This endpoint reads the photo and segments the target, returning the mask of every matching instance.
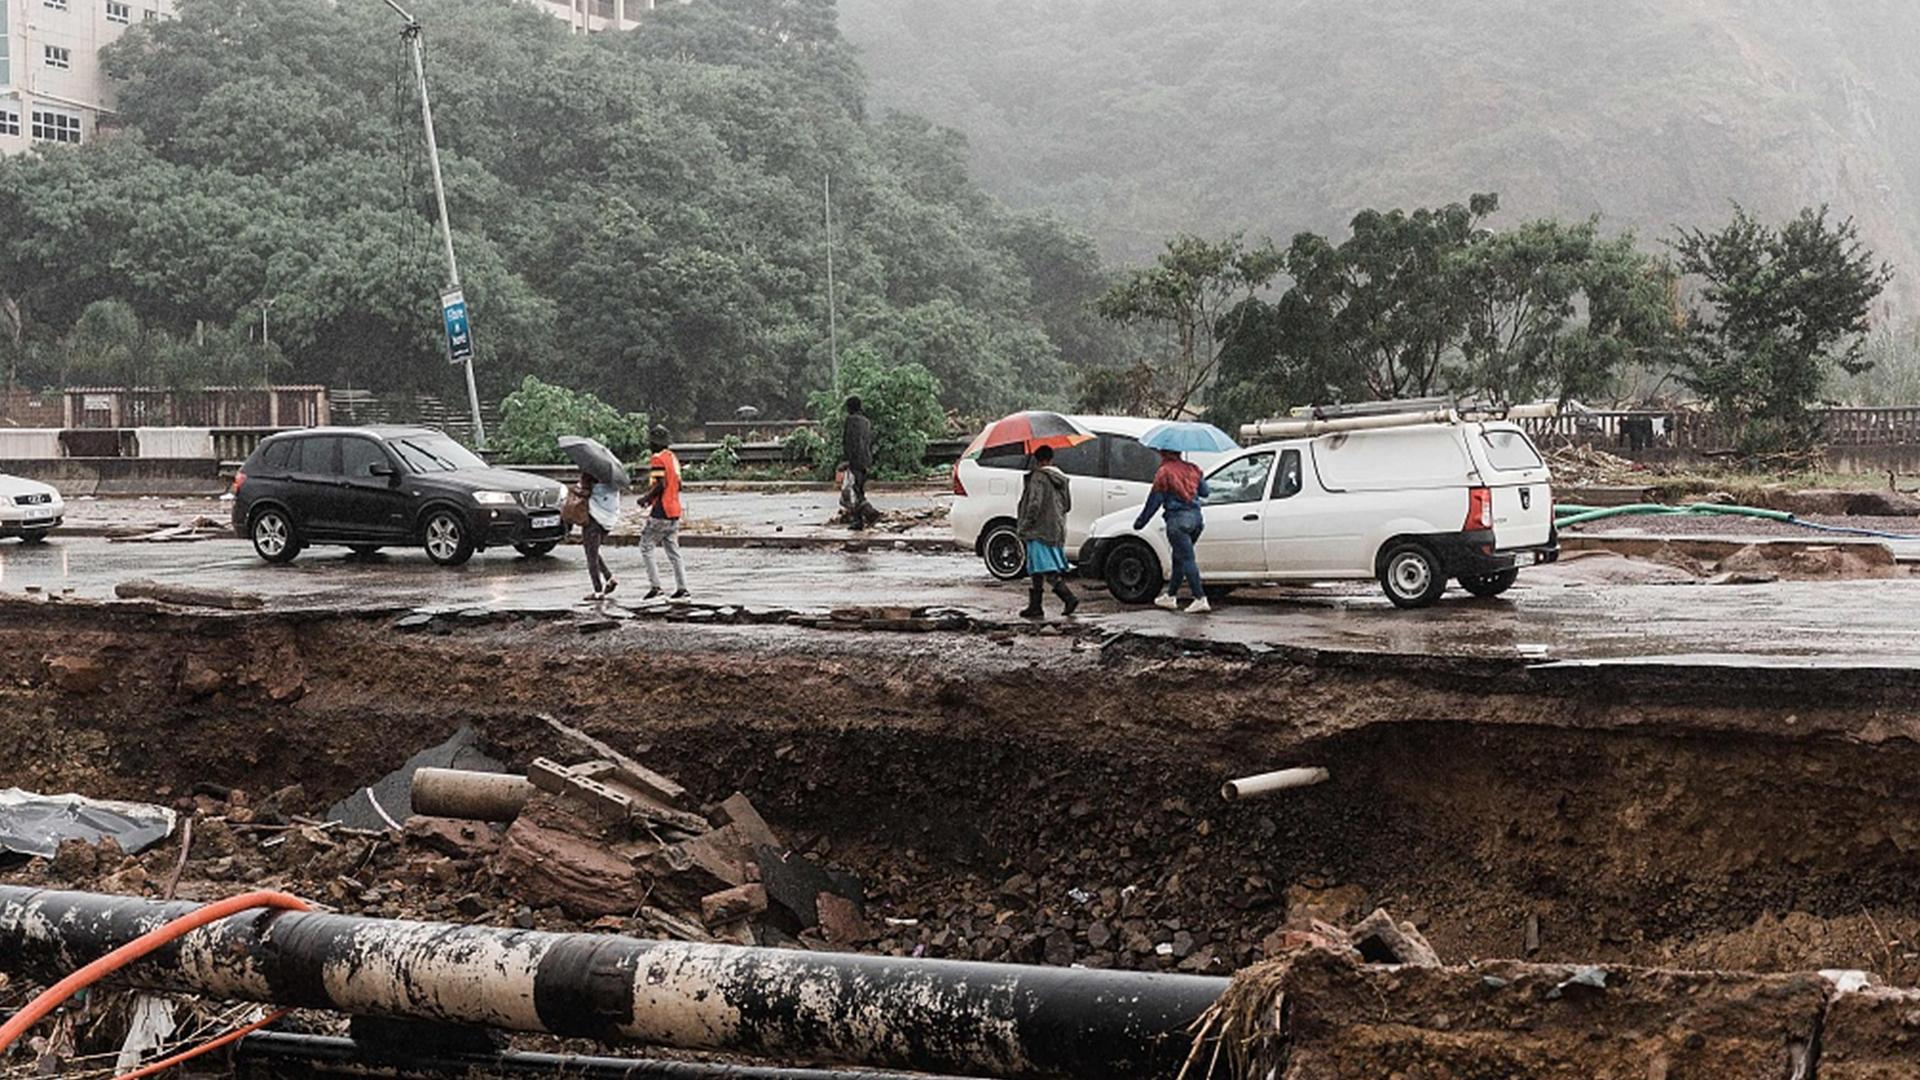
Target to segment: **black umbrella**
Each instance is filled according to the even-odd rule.
[[[619,457],[598,441],[588,437],[572,436],[559,436],[557,440],[559,446],[583,472],[620,490],[631,489],[632,483],[628,470]]]

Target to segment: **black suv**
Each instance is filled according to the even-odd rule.
[[[434,562],[447,567],[465,563],[477,549],[509,544],[526,557],[547,555],[566,535],[560,514],[565,488],[554,480],[492,467],[447,435],[424,428],[323,428],[274,435],[262,441],[234,479],[233,525],[267,562],[288,563],[308,544],[339,544],[364,554],[386,546],[423,546]]]

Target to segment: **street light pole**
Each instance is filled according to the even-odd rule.
[[[387,6],[407,22],[401,36],[408,42],[420,98],[431,172],[436,198],[440,228],[447,265],[449,292],[461,288],[433,119],[424,67],[424,49],[421,24],[394,0],[384,0]],[[479,448],[486,449],[486,438],[473,369],[473,362],[470,357],[463,365],[475,439]]]

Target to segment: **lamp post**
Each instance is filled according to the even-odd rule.
[[[448,293],[457,292],[461,287],[454,247],[433,119],[424,69],[424,49],[421,23],[393,0],[382,1],[407,23],[401,37],[408,43],[420,98],[430,164],[447,267]],[[463,363],[475,440],[479,448],[486,449],[486,438],[473,370],[473,360],[470,353]]]

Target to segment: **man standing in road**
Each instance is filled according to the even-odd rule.
[[[866,486],[869,472],[873,464],[873,433],[871,421],[864,413],[861,398],[851,395],[845,402],[842,458],[846,463],[853,487],[852,529],[861,530],[866,527],[869,511],[866,495]]]
[[[682,512],[680,463],[670,447],[670,435],[665,427],[655,426],[650,436],[649,487],[639,504],[650,512],[642,532],[640,544],[644,565],[651,585],[646,599],[658,598],[662,592],[661,581],[654,562],[653,551],[656,546],[662,547],[672,568],[676,589],[669,599],[680,600],[689,596],[678,540],[678,534]]]

